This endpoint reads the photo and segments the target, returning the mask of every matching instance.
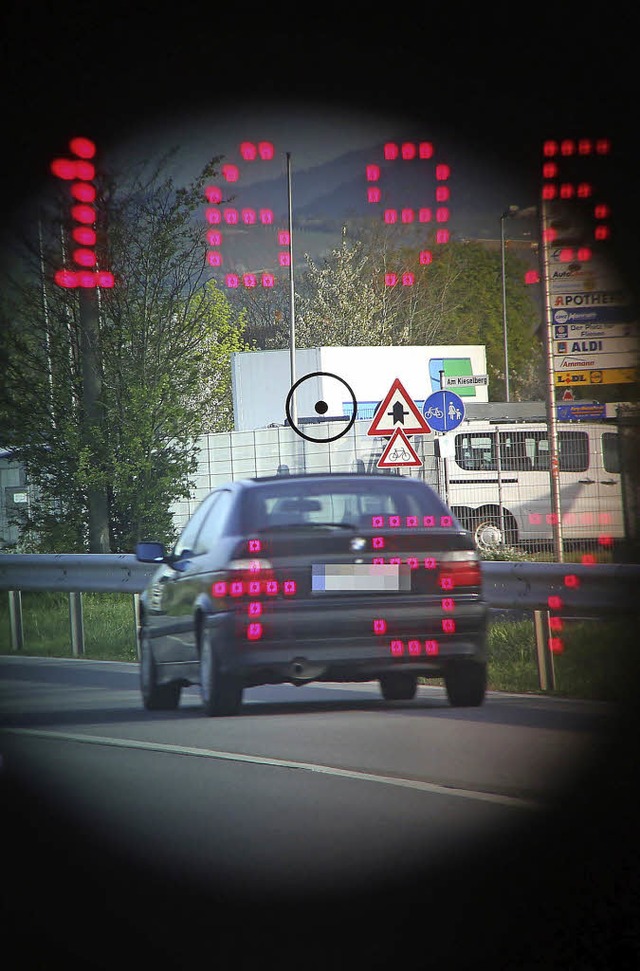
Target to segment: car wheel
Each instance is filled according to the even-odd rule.
[[[417,688],[417,676],[413,674],[397,672],[380,676],[380,687],[384,699],[389,701],[394,700],[410,700],[414,698]]]
[[[140,678],[141,693],[145,710],[172,710],[178,706],[181,692],[181,685],[174,682],[166,684],[158,684],[157,677],[157,669],[148,634],[143,631],[141,635]]]
[[[487,664],[470,661],[453,661],[448,664],[444,672],[444,680],[447,694],[450,704],[455,707],[473,707],[482,705],[485,696],[487,683]]]
[[[200,663],[200,685],[202,702],[205,713],[210,716],[236,715],[242,702],[242,687],[236,678],[221,673],[218,655],[216,649],[213,633],[205,628],[201,636]]]

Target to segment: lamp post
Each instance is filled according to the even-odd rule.
[[[501,271],[502,293],[503,323],[503,344],[504,358],[505,380],[505,390],[506,402],[510,402],[509,369],[508,342],[507,314],[506,307],[506,285],[505,262],[505,245],[504,222],[505,218],[514,217],[519,211],[519,207],[515,205],[511,205],[500,217],[501,240]]]
[[[290,311],[290,374],[291,388],[296,382],[296,354],[295,331],[295,301],[294,278],[293,237],[292,185],[291,174],[291,153],[287,152],[286,157],[288,210],[289,254]],[[294,395],[291,404],[291,411],[294,424],[297,425],[297,407]]]

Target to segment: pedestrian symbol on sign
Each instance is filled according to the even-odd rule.
[[[446,432],[454,429],[463,421],[465,413],[464,404],[459,396],[447,390],[441,390],[432,393],[425,401],[423,407],[423,413],[433,430],[439,432]]]

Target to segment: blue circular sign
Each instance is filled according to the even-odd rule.
[[[439,390],[431,394],[423,404],[423,414],[432,430],[439,432],[445,432],[455,429],[463,421],[465,412],[462,399],[455,393],[445,390]]]

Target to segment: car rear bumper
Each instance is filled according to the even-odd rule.
[[[425,676],[439,676],[449,661],[464,658],[486,663],[487,608],[478,598],[456,599],[453,609],[443,610],[441,601],[427,602],[414,597],[371,603],[341,601],[338,605],[316,600],[284,605],[282,610],[276,603],[259,615],[245,615],[238,611],[223,618],[219,615],[210,619],[215,627],[221,624],[218,640],[222,670],[239,677],[246,686],[287,681],[298,683],[314,680],[347,681],[370,680],[390,671],[401,669]]]

